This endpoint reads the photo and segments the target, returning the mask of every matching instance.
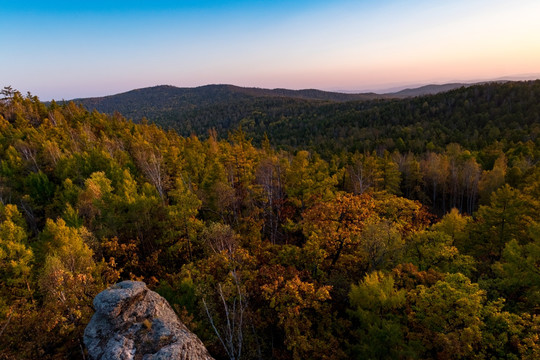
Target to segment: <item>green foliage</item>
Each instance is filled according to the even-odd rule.
[[[459,213],[459,212],[455,207],[451,211],[444,215],[440,221],[432,226],[433,230],[450,236],[453,245],[459,246],[463,246],[466,242],[468,237],[468,233],[466,232],[467,226],[472,219]]]
[[[485,291],[481,290],[477,284],[471,283],[469,279],[460,273],[448,275],[444,280],[439,281],[430,287],[420,285],[410,294],[412,307],[409,315],[411,332],[411,339],[420,341],[423,347],[422,358],[441,358],[460,359],[470,357],[477,352],[478,344],[482,338],[481,330],[483,323],[480,315],[485,299]]]
[[[286,191],[290,202],[297,207],[303,208],[309,205],[316,198],[320,198],[327,199],[332,197],[334,187],[337,183],[337,175],[330,176],[328,165],[325,161],[315,156],[311,157],[307,151],[299,151],[292,159],[290,165],[289,170],[286,176],[286,180],[289,186]]]
[[[194,330],[198,325],[193,320],[195,314],[197,309],[197,299],[195,285],[193,281],[190,277],[183,278],[179,276],[171,276],[169,280],[161,280],[158,287],[156,289],[157,292],[167,300],[179,315],[182,322],[187,325],[190,329]]]
[[[504,300],[500,299],[497,301],[487,303],[484,307],[482,314],[484,325],[482,329],[482,338],[481,349],[475,357],[481,359],[487,358],[508,359],[533,359],[538,357],[540,348],[538,344],[538,335],[540,320],[537,316],[532,317],[526,313],[520,314],[510,313],[502,310]]]
[[[28,245],[27,235],[25,223],[21,215],[16,206],[7,204],[9,205],[0,205],[0,301],[4,304],[0,304],[0,318],[5,319],[9,310],[3,307],[12,301],[16,301],[31,297],[31,291],[28,285],[31,280],[32,261],[34,257],[32,249]]]
[[[451,273],[459,272],[471,276],[475,270],[475,262],[471,256],[460,254],[458,248],[452,245],[453,243],[452,239],[449,235],[435,231],[426,231],[413,235],[407,245],[407,260],[416,265],[421,270],[433,269],[440,272]]]
[[[473,239],[471,252],[478,257],[486,257],[491,261],[500,259],[503,250],[506,244],[511,240],[518,240],[523,243],[529,241],[528,231],[529,227],[537,220],[540,209],[531,198],[506,184],[492,194],[491,201],[489,206],[481,206],[477,212],[478,222],[477,224],[472,225],[473,231],[477,232]]]
[[[32,173],[25,179],[25,183],[26,191],[37,205],[43,206],[49,203],[55,191],[55,187],[53,183],[49,181],[47,175],[42,172]]]
[[[353,320],[354,341],[351,345],[354,357],[360,359],[388,359],[405,358],[412,355],[411,350],[406,342],[405,329],[400,318],[406,303],[406,291],[402,289],[396,289],[393,277],[376,271],[367,275],[359,285],[352,285],[349,295],[351,308],[349,313]]]
[[[532,312],[540,307],[540,272],[538,264],[540,263],[540,226],[536,224],[529,229],[533,240],[526,244],[520,245],[517,240],[511,240],[506,244],[501,257],[501,260],[493,265],[493,270],[495,274],[495,288],[499,290],[509,302],[509,306],[516,306],[519,310]]]

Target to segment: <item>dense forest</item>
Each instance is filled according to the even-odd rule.
[[[373,98],[376,94],[364,95],[359,98],[345,94],[340,98],[331,93],[281,92],[269,92],[226,86],[208,86],[189,90],[165,87],[148,88],[99,99],[85,99],[76,101],[91,111],[95,109],[112,114],[116,110],[138,123],[143,117],[167,129],[173,129],[183,136],[195,135],[205,137],[213,128],[222,139],[231,131],[240,127],[257,146],[261,146],[266,134],[274,147],[291,151],[301,149],[317,152],[327,160],[341,152],[391,151],[422,153],[429,151],[442,152],[450,143],[457,143],[469,150],[480,150],[496,142],[526,142],[537,137],[540,132],[540,81],[492,83],[459,88],[448,92],[405,99]]]
[[[291,99],[291,114],[276,121],[265,113],[195,135],[183,136],[147,122],[138,124],[118,114],[106,115],[71,102],[42,104],[37,97],[5,87],[0,105],[0,359],[78,359],[83,357],[82,333],[92,314],[92,297],[120,279],[141,279],[170,302],[182,321],[200,337],[215,358],[226,359],[539,359],[540,351],[540,82],[477,85],[437,95],[409,99],[337,102]]]

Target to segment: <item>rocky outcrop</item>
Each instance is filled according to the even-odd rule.
[[[207,360],[212,359],[207,350],[195,334],[191,333],[178,318],[166,300],[156,293],[148,289],[143,282],[125,281],[113,286],[97,295],[93,302],[96,312],[85,330],[84,341],[90,358],[96,360],[160,360],[171,359],[194,360]]]

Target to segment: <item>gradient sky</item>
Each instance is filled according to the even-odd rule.
[[[0,0],[0,87],[10,85],[23,92],[29,91],[43,100],[107,95],[143,87],[164,84],[187,87],[218,83],[270,88],[316,88],[330,90],[379,90],[408,85],[491,79],[513,75],[540,75],[540,0],[456,0],[443,2],[422,0],[358,0],[320,1],[316,0],[230,1],[100,1],[20,1]]]

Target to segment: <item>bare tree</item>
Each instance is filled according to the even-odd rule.
[[[211,326],[228,356],[232,360],[237,360],[241,358],[242,354],[243,338],[244,314],[247,308],[247,302],[241,288],[239,278],[236,270],[231,270],[231,276],[236,293],[231,298],[225,296],[222,285],[218,283],[217,292],[223,307],[224,319],[221,326],[217,325],[212,315],[206,299],[203,297],[203,304]]]
[[[15,145],[16,148],[25,160],[31,162],[32,166],[32,170],[35,172],[39,172],[40,168],[37,161],[37,151],[36,146],[34,146],[25,141],[19,140]]]
[[[263,226],[263,232],[267,234],[271,243],[275,244],[280,236],[279,227],[280,229],[280,215],[285,195],[283,184],[284,172],[278,159],[267,158],[261,161],[256,172],[256,178],[257,184],[261,186],[263,194],[263,202],[262,206],[265,220]]]
[[[373,155],[369,155],[355,154],[353,157],[353,162],[347,169],[353,193],[359,195],[371,191],[375,191],[378,184],[382,181],[382,177],[377,160],[377,157]]]
[[[167,177],[163,168],[164,162],[163,156],[160,151],[149,146],[145,147],[140,147],[135,150],[134,156],[140,169],[141,169],[148,179],[156,188],[162,200],[165,200],[166,181]]]

